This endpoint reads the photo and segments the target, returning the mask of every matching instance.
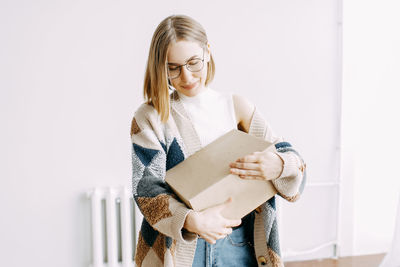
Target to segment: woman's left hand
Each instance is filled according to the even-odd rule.
[[[281,158],[275,153],[267,150],[260,152],[255,152],[238,159],[234,162],[230,164],[230,172],[237,175],[241,178],[245,179],[268,180],[272,180],[278,178],[282,172],[283,168],[283,162]]]

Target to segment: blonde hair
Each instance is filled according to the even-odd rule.
[[[193,41],[199,44],[203,49],[207,48],[208,41],[206,33],[203,27],[196,21],[190,17],[185,15],[171,15],[163,20],[156,29],[153,35],[149,52],[144,81],[144,97],[147,103],[153,106],[159,114],[162,122],[168,121],[170,107],[169,102],[169,90],[166,64],[167,58],[168,48],[171,43],[183,40],[189,41]],[[207,75],[205,85],[209,84],[213,80],[215,73],[215,64],[212,56],[210,52],[210,60],[207,65]]]

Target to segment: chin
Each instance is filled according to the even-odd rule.
[[[200,85],[196,86],[196,87],[189,90],[183,89],[181,89],[181,92],[187,96],[195,96],[200,93],[204,91],[205,90],[207,89],[203,86],[203,87]]]
[[[199,92],[199,91],[195,89],[196,90],[191,89],[193,90],[187,91],[186,95],[191,96],[196,96]]]

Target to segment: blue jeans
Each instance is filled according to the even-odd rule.
[[[239,226],[233,229],[232,233],[225,238],[217,240],[215,244],[209,244],[203,238],[198,238],[197,243],[196,250],[193,262],[192,267],[247,267],[254,267],[258,266],[255,255],[254,249],[253,234],[254,214],[252,213],[242,219],[242,224]]]

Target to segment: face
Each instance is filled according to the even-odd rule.
[[[194,96],[203,91],[206,90],[205,83],[207,75],[207,64],[209,60],[210,56],[209,51],[209,44],[207,49],[203,49],[198,43],[191,41],[182,40],[177,42],[170,44],[167,56],[167,67],[171,70],[176,69],[176,66],[186,64],[189,60],[194,59],[203,59],[203,50],[204,52],[204,60],[203,67],[201,70],[193,72],[189,70],[186,66],[180,66],[180,75],[175,78],[171,78],[170,81],[173,87],[179,92],[185,95],[190,97]]]

